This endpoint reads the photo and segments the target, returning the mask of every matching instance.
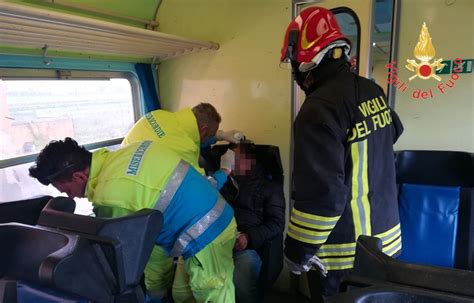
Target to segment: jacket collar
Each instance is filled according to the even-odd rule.
[[[88,179],[86,186],[85,197],[92,198],[95,192],[96,187],[98,182],[98,177],[105,161],[109,153],[109,149],[103,148],[93,152],[92,157]]]
[[[199,143],[200,139],[198,125],[196,118],[194,114],[190,108],[186,108],[179,111],[175,113],[175,116],[179,124],[182,128],[193,141]]]
[[[348,72],[350,71],[348,63],[345,57],[337,60],[329,60],[323,63],[314,69],[315,70],[310,71],[314,80],[306,92],[306,96],[310,95],[314,91],[325,82],[330,79],[334,77],[338,74],[342,72]]]

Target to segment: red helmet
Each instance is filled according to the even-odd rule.
[[[302,11],[289,25],[287,29],[283,46],[281,52],[281,62],[285,61],[289,59],[301,63],[310,62],[321,50],[331,43],[337,40],[344,40],[350,45],[349,39],[343,35],[337,22],[336,18],[332,12],[324,8],[318,7],[311,7]],[[294,48],[296,44],[296,50]]]

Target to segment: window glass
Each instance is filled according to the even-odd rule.
[[[0,140],[6,143],[1,145],[0,152],[0,160],[37,152],[51,140],[62,139],[67,136],[71,137],[83,144],[123,137],[134,123],[134,111],[131,86],[127,79],[94,80],[7,80],[0,80],[1,119],[0,128]]]
[[[351,62],[351,66],[353,71],[358,72],[359,68],[359,51],[360,29],[360,25],[357,16],[353,11],[348,8],[336,8],[331,10],[335,15],[342,32],[350,41],[352,46],[351,51],[349,55]]]
[[[30,177],[28,170],[33,163],[26,163],[24,164],[12,166],[0,169],[0,203],[21,200],[47,195],[54,197],[59,196],[66,196],[65,194],[61,193],[51,185],[45,186],[40,183],[35,179]],[[83,199],[75,198],[76,204],[75,214],[90,215],[93,215],[92,204],[87,199]]]
[[[10,76],[0,78],[0,164],[0,203],[26,199],[43,195],[66,196],[51,186],[44,186],[29,176],[28,168],[32,165],[36,154],[51,140],[59,140],[69,136],[78,141],[80,145],[89,144],[94,148],[106,146],[112,149],[116,147],[109,145],[120,140],[134,124],[139,101],[137,82],[118,77],[119,73],[113,73],[113,77],[106,73],[84,72],[76,71],[77,79],[54,78],[54,71],[22,70],[13,69]],[[76,214],[92,215],[92,204],[86,199],[76,199]],[[29,71],[34,75],[30,79],[26,78]],[[9,72],[3,71],[3,75]]]
[[[392,30],[393,8],[393,0],[378,0],[375,4],[375,18],[372,33],[372,54],[371,77],[375,82],[383,88],[387,95],[387,73],[386,66],[390,61],[391,38]]]

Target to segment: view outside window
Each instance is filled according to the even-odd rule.
[[[74,138],[81,144],[96,142],[116,138],[123,137],[134,122],[134,114],[131,89],[131,85],[127,79],[112,79],[105,80],[0,80],[0,111],[1,115],[0,128],[0,139],[2,143],[0,150],[0,160],[37,152],[51,140],[62,139],[67,136]]]
[[[360,34],[358,30],[357,23],[358,21],[355,20],[355,16],[343,9],[339,9],[334,12],[339,25],[340,25],[342,33],[350,40],[351,44],[351,51],[349,55],[350,59],[351,67],[353,71],[358,71],[359,57],[358,50],[358,46],[359,38]]]
[[[68,136],[73,138],[81,144],[97,142],[123,137],[134,123],[134,110],[131,83],[126,79],[112,79],[108,80],[0,80],[0,160],[2,160],[39,152],[49,141],[63,139]],[[28,175],[28,169],[33,163],[28,163],[0,169],[0,202],[19,200],[46,194],[55,196],[62,195],[51,186],[45,187]],[[91,205],[84,199],[76,199],[77,205],[76,213],[91,214]]]

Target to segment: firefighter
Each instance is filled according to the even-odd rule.
[[[153,208],[162,212],[164,218],[163,227],[156,239],[156,244],[162,247],[168,256],[173,257],[183,256],[185,272],[188,276],[188,283],[196,302],[234,302],[233,269],[232,251],[236,234],[236,227],[232,209],[209,182],[191,166],[180,158],[176,153],[155,142],[147,141],[130,144],[116,151],[110,151],[104,148],[91,153],[69,137],[63,141],[52,141],[41,151],[35,163],[29,170],[31,175],[44,185],[52,184],[55,188],[71,197],[87,197],[94,205],[119,209],[122,214],[134,212],[144,208]]]
[[[328,10],[320,7],[311,7],[303,11],[288,25],[281,54],[281,63],[290,65],[295,81],[307,96],[294,122],[294,206],[291,212],[285,247],[285,256],[289,269],[295,273],[307,272],[312,296],[320,300],[337,292],[341,278],[349,272],[353,266],[357,238],[361,235],[372,235],[380,238],[383,243],[383,252],[394,257],[401,251],[401,240],[395,174],[393,145],[404,130],[396,113],[389,107],[383,90],[373,82],[350,72],[349,57],[351,42],[341,32],[335,16]]]

